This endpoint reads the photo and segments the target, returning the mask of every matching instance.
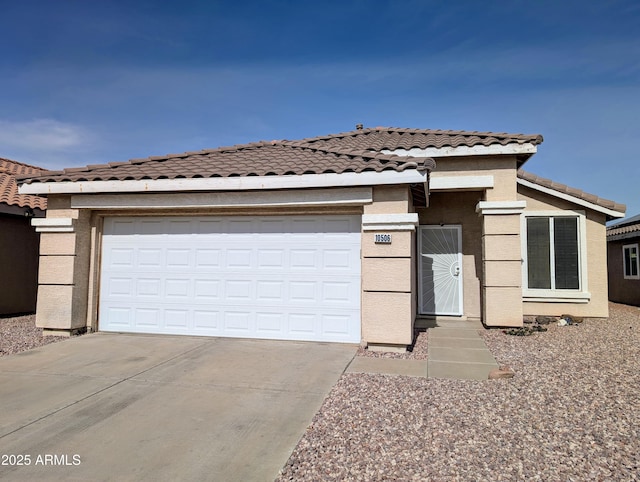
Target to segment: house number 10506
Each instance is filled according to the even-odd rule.
[[[375,243],[382,244],[391,244],[392,240],[391,234],[375,234]]]

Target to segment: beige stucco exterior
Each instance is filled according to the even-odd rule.
[[[431,193],[429,207],[418,209],[420,225],[460,225],[462,229],[462,252],[463,264],[462,268],[463,282],[463,303],[464,317],[468,319],[480,320],[482,315],[481,310],[482,256],[481,234],[482,230],[482,221],[475,211],[475,207],[482,197],[482,192],[464,192],[446,193]]]
[[[391,348],[404,347],[411,344],[413,339],[413,326],[415,318],[415,296],[416,288],[415,267],[415,225],[401,221],[393,230],[363,226],[362,249],[362,275],[363,279],[362,316],[362,342],[370,346]],[[364,206],[363,215],[384,215],[390,223],[411,212],[412,208],[409,186],[376,186],[373,191],[373,203]],[[374,239],[375,234],[391,234],[392,244],[375,244]]]
[[[571,203],[565,200],[550,196],[520,185],[517,198],[527,202],[527,212],[564,211],[576,212],[585,214],[586,246],[586,273],[582,272],[586,285],[583,290],[589,294],[589,299],[572,302],[562,302],[551,298],[547,301],[529,301],[526,297],[523,302],[525,315],[538,315],[559,316],[563,314],[570,314],[578,316],[601,317],[608,317],[608,289],[607,270],[606,219],[604,214]]]
[[[489,157],[465,157],[441,159],[437,161],[437,170],[432,173],[432,178],[463,177],[468,179],[489,177],[493,186],[472,191],[447,190],[431,194],[429,207],[419,210],[420,224],[461,225],[462,231],[464,317],[468,319],[481,319],[487,326],[520,326],[522,322],[521,271],[521,246],[519,220],[520,209],[514,206],[517,200],[517,160],[515,156]],[[496,211],[490,208],[498,204],[509,209]],[[501,310],[499,306],[508,306],[510,310]],[[489,209],[479,208],[483,202]]]
[[[98,297],[100,274],[100,239],[103,219],[107,216],[132,215],[237,215],[328,214],[406,214],[410,208],[410,195],[408,186],[384,186],[373,188],[373,202],[357,207],[323,206],[303,207],[287,206],[280,208],[207,208],[138,210],[120,209],[72,209],[72,196],[50,196],[48,220],[72,220],[70,229],[62,231],[54,224],[40,234],[43,240],[40,261],[41,269],[37,323],[50,334],[64,335],[83,328],[98,329]],[[405,230],[393,231],[394,243],[387,245],[374,244],[372,231],[362,233],[362,309],[362,338],[364,343],[405,346],[411,343],[415,309],[413,300],[415,295],[415,226],[409,224]]]
[[[361,260],[361,342],[375,348],[403,348],[412,343],[417,310],[417,294],[421,284],[417,274],[416,231],[418,225],[460,225],[462,234],[463,320],[482,320],[486,326],[521,326],[524,315],[557,315],[568,313],[583,316],[607,316],[607,291],[605,215],[517,184],[517,160],[513,155],[448,158],[437,160],[437,169],[431,177],[468,177],[481,176],[492,179],[492,186],[472,189],[450,189],[431,192],[427,207],[414,207],[409,185],[370,186],[370,199],[348,205],[297,205],[293,202],[279,206],[205,206],[180,208],[180,200],[200,202],[206,194],[171,194],[175,207],[150,208],[74,207],[71,195],[50,195],[47,218],[53,224],[42,228],[37,318],[37,325],[54,334],[65,334],[85,328],[98,329],[101,241],[102,223],[105,216],[132,215],[268,215],[328,213],[362,215]],[[587,254],[583,277],[587,282],[588,299],[567,300],[523,298],[523,268],[522,217],[526,212],[576,210],[584,211]],[[375,234],[390,234],[393,242],[383,245],[374,241]],[[160,195],[128,195],[130,199],[161,199]],[[294,199],[304,199],[298,191],[289,190]],[[103,196],[114,200],[118,194]]]
[[[91,259],[90,238],[90,212],[70,209],[70,196],[51,196],[48,201],[50,208],[47,212],[47,220],[71,220],[71,228],[59,227],[54,224],[47,230],[41,233],[40,269],[36,318],[37,326],[44,328],[50,334],[67,335],[75,331],[86,329],[86,324],[89,269]],[[68,230],[59,232],[55,229],[63,229]]]

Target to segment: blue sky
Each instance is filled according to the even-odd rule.
[[[352,130],[355,125],[470,130],[543,134],[545,141],[525,168],[537,174],[628,205],[628,216],[640,213],[640,156],[635,144],[640,137],[640,3],[633,1],[539,1],[501,0],[444,2],[427,0],[219,1],[140,1],[0,0],[0,102],[0,156],[52,169],[116,161],[263,140],[300,138]]]

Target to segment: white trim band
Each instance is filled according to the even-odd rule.
[[[74,218],[31,218],[31,225],[35,227],[37,232],[74,232]]]
[[[548,291],[544,294],[541,294],[534,290],[523,289],[523,302],[533,302],[556,303],[588,303],[591,298],[591,292],[579,291],[575,293],[563,293],[559,290],[541,290],[544,291]]]
[[[402,213],[398,214],[378,214],[362,215],[362,227],[363,231],[414,231],[419,223],[419,218],[417,213]]]
[[[373,202],[372,187],[357,187],[349,189],[324,189],[276,191],[235,192],[221,193],[217,192],[207,193],[172,193],[158,194],[154,193],[136,194],[106,194],[72,195],[71,200],[71,207],[75,209],[158,209],[219,208],[295,207],[302,206],[361,206]]]
[[[454,147],[448,146],[440,148],[431,147],[423,149],[417,148],[408,149],[382,150],[381,152],[385,154],[394,154],[399,156],[420,157],[446,157],[461,156],[484,155],[499,155],[510,154],[514,155],[529,154],[534,155],[537,151],[537,147],[531,143],[511,143],[506,145],[495,144],[489,146],[479,145],[471,147],[467,146],[462,146]]]
[[[277,176],[257,176],[208,178],[141,180],[87,181],[69,181],[23,184],[19,189],[20,194],[75,194],[135,192],[169,192],[192,191],[226,191],[328,187],[338,187],[395,184],[428,183],[428,171],[419,171],[415,169],[407,169],[401,172],[391,170],[379,172],[346,173],[338,174],[333,173]]]
[[[481,190],[495,187],[494,186],[494,176],[490,175],[468,176],[440,176],[432,174],[429,183],[430,191],[449,190]]]
[[[623,212],[617,211],[603,207],[580,198],[545,187],[523,179],[518,178],[517,183],[521,185],[550,195],[573,203],[616,218],[623,218],[626,214]]]
[[[517,214],[521,214],[526,207],[526,201],[479,201],[476,207],[476,212],[482,215],[496,215]]]

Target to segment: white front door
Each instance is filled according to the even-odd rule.
[[[315,215],[311,216],[237,216],[115,217],[105,218],[102,251],[99,323],[101,331],[174,334],[358,343],[361,339],[360,322],[361,271],[360,262],[361,217],[353,215]]]
[[[442,226],[432,226],[426,225],[419,227],[419,310],[420,314],[461,316],[463,312],[463,303],[462,288],[463,284],[461,242],[461,226],[456,225]]]

